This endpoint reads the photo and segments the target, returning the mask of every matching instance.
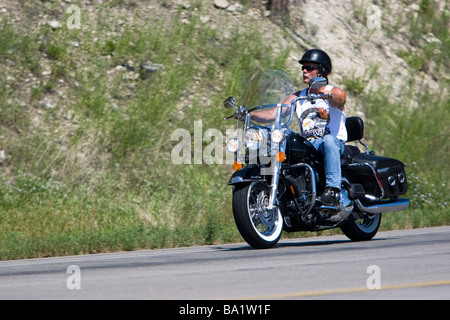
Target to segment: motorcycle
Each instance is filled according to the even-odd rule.
[[[291,104],[279,104],[288,96],[296,91],[292,82],[284,72],[277,70],[269,70],[255,74],[243,95],[243,104],[238,106],[234,97],[227,98],[224,102],[225,108],[235,108],[235,113],[223,120],[236,119],[237,123],[234,137],[227,141],[227,150],[234,154],[234,172],[227,183],[233,187],[232,196],[232,206],[235,222],[241,235],[250,246],[257,249],[270,248],[276,245],[281,237],[282,232],[315,231],[338,228],[352,241],[362,241],[372,239],[378,231],[383,213],[405,210],[409,205],[409,199],[399,197],[407,193],[407,182],[404,164],[399,160],[378,156],[362,141],[364,133],[364,123],[360,117],[347,117],[346,124],[348,138],[347,142],[358,141],[365,151],[361,152],[358,146],[345,144],[345,153],[341,159],[342,181],[338,207],[324,205],[317,196],[325,190],[325,174],[323,157],[303,134],[304,128],[296,115],[296,101],[309,99],[312,103],[330,96],[323,94],[308,94],[295,98]],[[271,123],[259,123],[252,119],[250,112],[257,112],[276,108],[276,117]],[[321,88],[328,83],[326,78],[317,77],[312,79],[311,88]],[[297,118],[298,128],[295,124],[294,117]]]

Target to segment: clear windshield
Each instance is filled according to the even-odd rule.
[[[281,104],[288,96],[296,91],[296,89],[289,77],[282,71],[278,70],[267,70],[255,73],[251,78],[249,84],[244,92],[242,104],[249,110],[258,107],[258,109],[253,112],[265,112],[276,107],[277,104]],[[252,125],[270,126],[274,123],[275,119],[271,121],[260,122],[252,121]],[[282,124],[288,121],[290,113],[287,112],[287,108],[283,108]]]
[[[283,71],[277,70],[267,70],[265,71],[259,71],[252,76],[243,96],[243,103],[248,109],[256,106],[274,104],[282,103],[286,97],[295,92],[295,87],[288,76]]]

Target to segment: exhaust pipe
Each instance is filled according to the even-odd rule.
[[[376,213],[381,213],[401,211],[407,209],[409,205],[409,199],[397,199],[393,201],[386,201],[378,203],[373,205],[367,206],[367,207],[362,204],[361,204],[360,200],[356,200],[355,203],[357,207],[360,211],[373,214]]]

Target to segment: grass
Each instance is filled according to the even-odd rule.
[[[255,22],[243,27],[230,25],[228,36],[201,21],[202,2],[194,3],[187,12],[175,11],[169,16],[159,17],[144,14],[134,6],[112,1],[96,8],[95,19],[85,19],[82,30],[53,29],[46,25],[22,28],[3,19],[0,23],[0,64],[10,73],[0,75],[0,150],[5,150],[7,162],[0,167],[0,260],[36,257],[242,241],[234,224],[231,209],[231,189],[225,184],[232,170],[229,165],[175,165],[169,158],[175,143],[169,139],[174,129],[183,128],[194,134],[194,121],[202,120],[203,130],[214,127],[224,133],[230,124],[221,120],[228,113],[222,107],[223,98],[232,95],[239,99],[246,77],[256,69],[288,69],[287,60],[291,47],[275,51],[277,39],[266,40]],[[384,155],[399,158],[407,164],[412,206],[407,212],[387,215],[382,225],[386,229],[448,224],[450,219],[447,208],[448,200],[448,129],[445,124],[449,109],[448,101],[436,93],[426,92],[416,95],[408,90],[409,96],[399,104],[389,100],[387,90],[364,92],[365,79],[352,78],[346,82],[348,92],[361,100],[368,119],[367,134],[375,150]],[[35,8],[31,1],[24,1],[23,8],[31,18],[34,11],[59,19],[66,17],[65,13],[58,13],[58,3],[44,2]],[[140,65],[148,61],[165,65],[163,69],[151,74],[141,73]],[[126,9],[125,23],[120,25],[110,9],[114,7]],[[413,95],[423,112],[417,117],[417,107],[411,104]],[[392,144],[392,137],[399,138],[398,143]],[[202,141],[203,150],[209,142]]]
[[[398,159],[405,164],[408,181],[408,191],[407,196],[411,202],[410,208],[404,212],[385,214],[381,229],[412,228],[450,224],[450,212],[448,208],[450,203],[449,167],[450,159],[450,129],[447,123],[450,116],[450,102],[447,97],[448,88],[441,87],[438,92],[431,92],[411,83],[405,83],[401,89],[402,94],[394,99],[390,97],[390,85],[366,92],[362,88],[362,84],[368,80],[355,78],[345,82],[347,92],[359,92],[355,102],[363,107],[363,111],[366,119],[365,126],[365,140],[369,142],[370,148],[380,155]]]
[[[116,23],[108,10],[99,10],[97,20],[82,31],[53,30],[44,24],[39,30],[18,30],[4,20],[1,24],[1,64],[14,65],[14,80],[1,81],[0,96],[2,104],[0,149],[5,149],[8,159],[6,170],[0,176],[0,259],[8,259],[189,245],[240,240],[232,218],[229,198],[230,192],[224,177],[230,175],[230,167],[221,165],[174,165],[169,156],[174,145],[169,137],[175,128],[185,128],[193,133],[193,122],[201,119],[205,128],[215,128],[225,131],[222,115],[223,90],[230,94],[238,95],[246,76],[256,68],[284,68],[288,50],[275,55],[271,47],[266,45],[254,22],[247,30],[231,26],[232,34],[227,38],[199,21],[199,13],[193,6],[188,24],[181,21],[180,10],[167,17],[150,17],[146,23],[127,24],[120,32],[111,32],[110,27]],[[146,61],[164,64],[164,69],[144,77],[139,68]],[[28,92],[19,88],[19,84],[30,72],[36,79]],[[197,79],[204,79],[197,89],[209,91],[207,109],[203,104],[202,92],[191,91]],[[50,75],[42,76],[43,68],[51,70]],[[180,119],[173,116],[178,112],[184,114]],[[134,11],[135,19],[139,20],[139,11]],[[51,108],[44,105],[51,100]],[[125,69],[132,64],[134,70]]]
[[[384,155],[402,160],[406,165],[409,188],[408,195],[412,203],[404,218],[397,214],[386,216],[392,220],[392,226],[418,227],[444,224],[448,224],[450,220],[450,211],[448,207],[450,203],[449,169],[450,155],[450,129],[446,123],[450,115],[450,103],[444,94],[425,92],[417,97],[418,105],[413,107],[406,103],[402,104],[387,101],[383,99],[374,99],[375,103],[369,106],[365,112],[369,120],[376,110],[382,110],[381,114],[373,118],[377,121],[372,121],[368,134],[376,142],[377,150]],[[405,218],[407,222],[397,222]]]
[[[384,229],[423,227],[450,224],[450,211],[448,207],[450,203],[449,191],[450,129],[447,123],[450,115],[449,88],[448,76],[443,71],[449,68],[449,49],[450,39],[448,29],[450,14],[446,3],[440,10],[438,1],[422,0],[418,3],[418,11],[412,10],[401,12],[395,20],[383,20],[388,34],[397,34],[403,26],[402,34],[407,33],[411,48],[398,53],[409,65],[409,77],[404,79],[404,86],[397,91],[402,92],[394,99],[390,98],[392,88],[389,84],[367,92],[364,86],[371,80],[376,80],[376,67],[370,66],[362,78],[351,77],[345,80],[345,87],[355,100],[355,103],[364,106],[363,111],[366,118],[366,138],[370,143],[371,149],[384,156],[396,158],[405,163],[408,177],[408,196],[411,201],[410,209],[404,212],[385,215],[382,225]],[[420,80],[420,74],[433,74],[439,81],[440,87],[431,93]],[[391,9],[383,3],[382,9],[387,12]]]

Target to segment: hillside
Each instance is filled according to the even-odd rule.
[[[0,0],[0,157],[0,259],[236,241],[240,239],[232,219],[229,188],[225,183],[232,170],[227,164],[193,164],[176,165],[170,154],[177,142],[170,139],[175,129],[184,129],[194,134],[194,122],[201,123],[203,132],[212,127],[224,133],[231,124],[221,121],[226,114],[221,102],[230,95],[240,98],[246,77],[256,69],[283,69],[302,87],[297,61],[306,49],[319,46],[331,55],[334,68],[330,82],[348,91],[347,114],[363,116],[368,124],[366,138],[379,153],[399,158],[407,164],[413,206],[408,214],[389,217],[383,225],[387,228],[404,228],[445,224],[450,222],[448,207],[449,119],[449,8],[445,1],[366,1],[362,0],[328,1],[290,0],[289,14],[282,20],[271,19],[272,12],[266,2],[250,0],[232,1],[192,1],[188,0],[130,1],[123,0],[75,2],[70,0],[36,1]],[[209,140],[203,139],[202,148],[208,147]]]

